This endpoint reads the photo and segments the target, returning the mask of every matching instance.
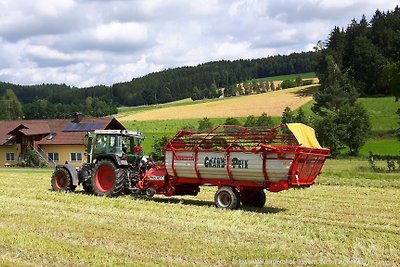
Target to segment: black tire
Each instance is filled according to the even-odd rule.
[[[76,187],[72,183],[72,179],[70,174],[66,169],[62,168],[57,168],[53,173],[51,180],[51,185],[53,190],[59,192],[70,192],[74,191]]]
[[[126,173],[124,169],[117,169],[114,164],[114,163],[108,160],[102,160],[97,162],[93,170],[92,175],[91,184],[93,191],[96,195],[103,196],[115,197],[120,195],[123,193],[125,186],[125,181]]]
[[[84,166],[82,169],[82,181],[83,179],[82,185],[85,193],[89,193],[87,194],[93,193],[92,181],[89,166]]]
[[[92,187],[91,180],[87,180],[89,181],[85,181],[82,185],[83,185],[84,192],[89,194],[92,193],[93,193],[93,189]]]
[[[245,206],[257,207],[259,208],[264,207],[266,200],[266,196],[264,190],[256,190],[258,191],[254,191],[246,192],[246,197],[242,197],[242,204]]]
[[[215,193],[214,200],[215,204],[218,208],[231,209],[235,209],[239,208],[240,204],[240,198],[236,189],[233,188],[228,186],[223,186]]]

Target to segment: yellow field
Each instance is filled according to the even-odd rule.
[[[121,117],[119,117],[119,121],[135,121],[181,119],[191,119],[208,117],[209,118],[240,117],[246,117],[250,115],[258,116],[265,112],[271,116],[281,116],[284,108],[288,106],[293,110],[298,108],[310,101],[313,97],[306,92],[316,85],[307,86],[270,92],[261,94],[230,98],[203,103],[180,106],[175,106],[143,111]]]

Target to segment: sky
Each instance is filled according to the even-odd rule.
[[[64,83],[71,86],[84,87],[102,84],[107,85],[131,80],[149,73],[182,66],[192,66],[211,61],[261,58],[281,54],[286,54],[311,50],[319,40],[325,41],[334,26],[346,27],[354,16],[358,21],[363,13],[370,19],[378,8],[382,11],[393,10],[398,2],[390,0],[286,0],[97,0],[0,0],[0,81],[27,85],[47,83]]]

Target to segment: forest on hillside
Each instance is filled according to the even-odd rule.
[[[224,60],[202,64],[195,67],[185,67],[167,70],[157,73],[150,74],[138,79],[134,79],[130,82],[124,83],[114,84],[112,88],[113,94],[120,104],[129,106],[136,105],[163,103],[185,98],[193,97],[194,93],[199,94],[199,90],[204,98],[212,98],[219,97],[221,94],[218,89],[247,80],[272,76],[310,72],[314,71],[317,63],[315,53],[311,52],[295,53],[285,56],[279,55],[260,59],[228,61]]]
[[[319,138],[323,145],[330,147],[333,155],[340,153],[340,149],[347,146],[351,155],[356,155],[370,133],[370,122],[366,108],[355,101],[361,96],[377,96],[390,95],[394,96],[393,101],[398,101],[400,94],[400,9],[398,5],[393,11],[383,12],[377,10],[369,23],[364,15],[359,22],[354,18],[346,29],[334,28],[325,44],[319,43],[319,49],[318,53],[319,62],[317,71],[321,84],[318,90],[314,95],[315,104],[312,108],[313,112],[320,116],[313,124]],[[391,136],[396,134],[388,131],[386,135]],[[400,109],[396,112],[400,114]]]
[[[327,76],[328,67],[327,58],[328,55],[340,71],[346,75],[356,88],[358,92],[361,96],[381,95],[398,95],[399,91],[399,80],[392,80],[394,74],[399,71],[400,53],[400,9],[397,5],[393,11],[382,12],[377,10],[369,22],[363,14],[359,22],[354,17],[346,29],[335,27],[331,32],[327,41],[323,44],[319,44],[322,51],[322,55],[319,60],[319,76],[320,80],[324,80]]]
[[[260,59],[228,61],[224,60],[206,63],[191,67],[183,67],[165,70],[140,77],[128,82],[117,83],[111,86],[105,86],[101,85],[87,88],[78,88],[65,85],[49,84],[26,86],[0,82],[0,96],[4,96],[0,104],[0,109],[8,110],[6,106],[12,102],[6,96],[6,90],[12,90],[23,105],[23,116],[28,119],[47,118],[62,118],[69,117],[72,112],[80,111],[89,116],[103,116],[113,114],[117,112],[116,106],[133,106],[163,103],[191,97],[195,94],[201,98],[215,98],[221,95],[220,88],[246,80],[271,76],[310,72],[315,70],[317,62],[314,52],[303,52],[286,55],[279,55]],[[11,118],[8,113],[3,113],[3,119]]]

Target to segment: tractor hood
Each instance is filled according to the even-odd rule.
[[[314,129],[308,126],[301,123],[288,123],[286,124],[289,129],[294,135],[298,142],[300,146],[304,147],[317,148],[321,148],[321,146],[316,138]]]

